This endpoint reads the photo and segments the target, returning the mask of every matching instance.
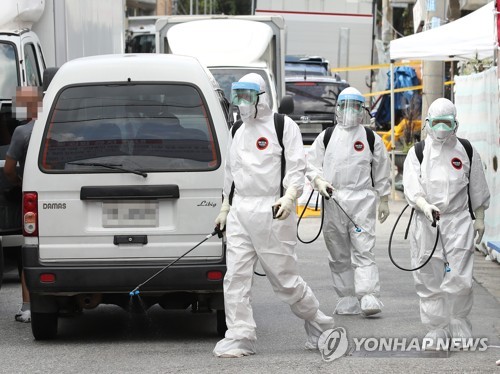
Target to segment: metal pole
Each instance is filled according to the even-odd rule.
[[[393,32],[391,26],[393,22],[393,15],[392,8],[390,5],[389,0],[382,0],[382,39],[384,47],[388,47],[391,40],[393,40]]]
[[[375,35],[375,30],[377,15],[377,9],[376,0],[373,0],[372,3],[372,33],[371,54],[371,64],[373,67],[374,63]],[[371,94],[373,90],[373,85],[375,72],[372,68],[370,71],[370,84],[369,89]],[[370,110],[371,108],[371,104],[373,103],[371,99],[370,101]]]
[[[204,0],[204,13],[206,16],[207,12],[207,0]]]
[[[391,196],[394,201],[395,198],[395,169],[396,171],[395,164],[395,110],[394,79],[394,69],[393,60],[391,60],[390,65],[390,100],[391,122],[391,182],[392,180],[391,187]]]
[[[451,66],[450,67],[450,80],[454,81],[454,61],[450,61]],[[454,101],[454,85],[451,85],[450,88],[450,99],[453,103]]]
[[[252,0],[251,3],[251,5],[250,14],[253,15],[255,14],[255,0]]]
[[[193,15],[193,0],[190,0],[190,15]]]
[[[440,61],[423,61],[422,78],[423,87],[422,96],[422,107],[421,118],[425,120],[429,107],[433,101],[444,96],[444,62]],[[435,7],[431,10],[427,10],[427,15],[426,20],[427,24],[431,23],[433,17],[437,17],[440,21],[441,25],[444,22],[447,10],[447,1],[435,1]],[[424,139],[427,133],[424,126],[421,131],[421,138]]]

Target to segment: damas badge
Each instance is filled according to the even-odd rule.
[[[360,141],[356,141],[354,144],[354,150],[358,152],[362,152],[364,149],[364,144]]]
[[[463,165],[462,161],[458,158],[453,158],[451,161],[452,166],[457,170],[461,170]]]
[[[269,142],[267,138],[263,137],[261,137],[257,140],[256,145],[259,150],[265,150],[268,146]]]

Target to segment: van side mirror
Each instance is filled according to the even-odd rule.
[[[286,115],[293,113],[294,109],[294,102],[292,96],[288,95],[287,95],[282,98],[278,111],[281,114],[288,114]]]

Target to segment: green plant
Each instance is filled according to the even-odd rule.
[[[404,135],[402,139],[402,152],[406,154],[413,145],[419,136],[421,134],[416,134],[415,127],[415,120],[420,119],[421,115],[421,100],[419,94],[415,93],[405,107],[403,111],[403,117],[407,120],[406,124],[404,128]]]
[[[413,147],[414,143],[415,142],[409,142],[404,144],[402,149],[401,152],[405,154],[407,154],[412,147]]]
[[[493,58],[488,58],[481,60],[476,57],[467,61],[460,63],[459,68],[460,75],[469,75],[481,72],[493,66]]]

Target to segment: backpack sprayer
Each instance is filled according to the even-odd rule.
[[[136,287],[131,291],[129,293],[130,296],[134,296],[140,294],[139,288],[150,281],[164,271],[173,265],[196,248],[212,237],[216,235],[221,239],[223,235],[223,231],[217,226],[216,226],[213,232],[208,235],[201,241],[193,247],[173,261],[166,266],[161,269]]]
[[[420,269],[427,265],[435,252],[440,235],[440,231],[439,226],[440,215],[438,211],[432,211],[433,221],[431,225],[432,227],[436,227],[436,239],[432,250],[428,258],[424,263],[417,267],[411,269],[405,268],[401,266],[396,263],[392,256],[392,240],[394,232],[400,219],[407,208],[408,208],[409,204],[407,204],[403,209],[399,215],[392,229],[389,240],[388,247],[388,251],[389,257],[392,263],[399,269],[405,271],[415,271]],[[412,218],[414,213],[414,209],[412,209],[409,221],[405,233],[404,239],[407,239],[410,226]],[[445,272],[451,272],[448,262],[445,262]]]

